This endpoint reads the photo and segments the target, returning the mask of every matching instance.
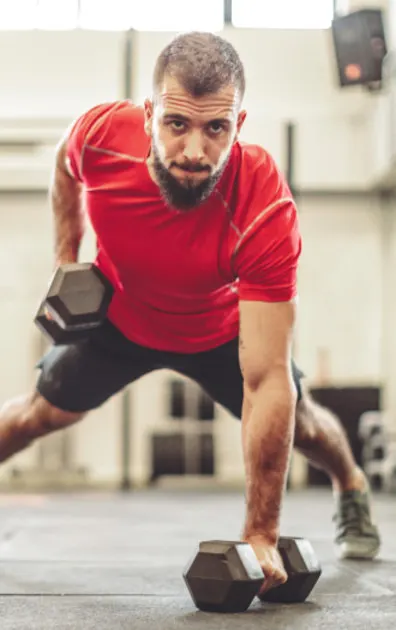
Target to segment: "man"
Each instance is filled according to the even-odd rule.
[[[301,246],[296,208],[286,182],[269,154],[260,146],[240,143],[238,137],[247,113],[241,108],[245,87],[244,67],[232,45],[221,38],[204,32],[179,35],[161,52],[154,70],[152,99],[139,108],[128,101],[100,104],[79,116],[59,145],[51,190],[56,239],[56,264],[76,262],[83,233],[85,208],[97,237],[97,265],[116,287],[106,323],[85,342],[53,348],[40,362],[41,372],[34,393],[4,405],[0,418],[0,460],[4,461],[39,437],[71,425],[131,382],[156,368],[170,368],[195,380],[219,403],[242,419],[242,444],[246,469],[246,517],[242,537],[253,545],[266,576],[263,592],[287,580],[276,546],[279,533],[279,520],[292,444],[330,476],[337,499],[337,543],[342,557],[374,558],[381,546],[376,526],[371,522],[367,482],[361,469],[357,466],[340,423],[331,413],[315,404],[300,384],[302,374],[291,360],[291,347],[296,308],[296,275]]]

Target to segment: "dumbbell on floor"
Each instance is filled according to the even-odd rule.
[[[205,541],[200,543],[198,551],[187,566],[183,574],[184,581],[197,608],[202,611],[231,613],[246,611],[264,583],[264,575],[254,550],[249,543],[228,541]],[[289,578],[286,583],[274,588],[259,596],[261,601],[284,603],[292,603],[303,602],[309,595],[321,575],[321,567],[310,542],[303,538],[281,537],[277,545]]]
[[[105,317],[114,292],[113,286],[100,270],[93,263],[74,263],[62,265],[58,268],[52,277],[46,297],[40,306],[34,320],[36,324],[55,345],[72,343],[86,338],[92,330],[100,326]],[[50,314],[50,320],[46,315],[46,310]]]

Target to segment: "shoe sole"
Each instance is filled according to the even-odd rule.
[[[380,550],[380,545],[376,544],[370,547],[364,546],[364,548],[361,544],[348,542],[339,544],[336,548],[339,559],[353,559],[370,560],[375,558],[378,554]]]

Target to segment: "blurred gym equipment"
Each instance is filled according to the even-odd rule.
[[[385,36],[383,13],[381,9],[362,9],[334,19],[332,23],[332,33],[340,86],[347,87],[358,85],[367,86],[371,89],[381,87],[383,76],[383,62],[387,52],[387,46]]]

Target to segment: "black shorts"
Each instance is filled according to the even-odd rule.
[[[214,401],[220,404],[238,418],[241,414],[243,386],[238,357],[238,338],[211,350],[192,354],[182,354],[155,350],[140,346],[130,341],[112,324],[108,320],[87,339],[82,342],[66,346],[55,346],[37,363],[41,371],[37,384],[37,391],[51,404],[63,410],[74,412],[85,412],[98,407],[129,384],[152,371],[165,368],[173,370],[194,380],[205,390]],[[300,379],[304,375],[292,362],[293,374],[299,399],[301,395]]]

